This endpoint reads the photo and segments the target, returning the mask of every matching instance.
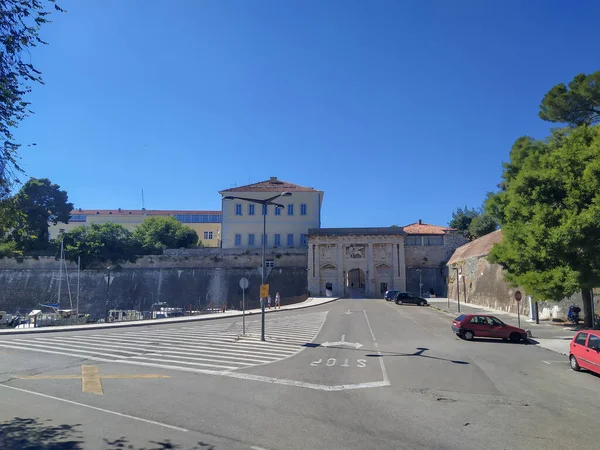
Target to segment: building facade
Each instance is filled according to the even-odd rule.
[[[320,227],[323,192],[310,187],[304,187],[280,180],[272,176],[269,180],[244,186],[224,190],[219,192],[222,196],[222,248],[250,249],[263,246],[263,213],[266,214],[266,246],[270,248],[306,248],[308,244],[308,235],[309,229]],[[270,205],[263,209],[262,205],[240,199],[245,198],[263,200],[285,192],[292,195],[284,197],[280,197],[273,202],[281,204],[283,209]],[[230,196],[235,198],[225,199]]]
[[[380,297],[388,290],[400,290],[422,295],[446,295],[447,275],[446,263],[456,248],[465,243],[465,239],[453,229],[419,222],[402,227],[372,228],[331,228],[311,229],[308,238],[308,287],[311,295],[326,295],[326,291],[330,290],[334,296]]]
[[[94,223],[104,223],[109,222],[122,225],[131,231],[149,217],[158,216],[173,216],[183,224],[195,230],[203,246],[210,247],[220,247],[221,237],[221,211],[162,210],[127,210],[119,208],[115,210],[88,210],[78,209],[72,212],[71,217],[68,224],[60,222],[56,225],[50,223],[49,232],[51,239],[57,237],[61,230],[68,231],[78,226]]]

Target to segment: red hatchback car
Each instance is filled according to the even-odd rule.
[[[517,343],[521,341],[527,342],[527,332],[522,329],[506,324],[494,316],[486,315],[482,315],[462,314],[453,320],[452,331],[460,337],[470,341],[475,337],[499,338]]]
[[[586,330],[576,334],[570,344],[570,353],[569,357],[570,361],[570,365],[573,370],[578,371],[581,369],[586,369],[600,375],[600,331]]]

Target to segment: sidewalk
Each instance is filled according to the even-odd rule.
[[[564,324],[554,323],[547,321],[542,321],[538,324],[530,320],[528,315],[521,315],[520,320],[520,327],[528,332],[531,343],[536,344],[543,348],[565,355],[569,355],[569,345],[572,338],[582,327],[571,324]],[[468,303],[468,304],[461,302],[460,307],[460,312],[464,314],[490,314],[495,316],[502,321],[514,326],[518,326],[518,321],[517,314],[506,312]],[[444,298],[427,298],[429,305],[452,318],[458,317],[458,304],[455,300]]]
[[[242,316],[242,310],[228,310],[224,313],[220,312],[216,313],[193,316],[158,319],[141,320],[125,322],[101,323],[93,323],[81,325],[59,326],[52,326],[31,328],[17,329],[12,328],[6,329],[0,329],[0,336],[7,335],[54,332],[88,330],[127,327],[167,324],[219,319]],[[280,311],[293,310],[317,306],[335,301],[340,297],[310,297],[303,302],[283,306],[279,309],[265,309],[265,313],[272,313]],[[245,310],[246,316],[260,314],[261,308]]]

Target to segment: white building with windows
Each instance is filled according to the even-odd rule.
[[[263,213],[266,213],[266,246],[270,248],[306,248],[308,244],[308,229],[320,228],[321,218],[321,209],[324,192],[310,187],[304,187],[280,180],[276,177],[272,177],[268,180],[248,185],[224,190],[219,192],[223,198],[222,203],[222,248],[247,248],[262,247],[263,239]],[[273,202],[281,204],[284,208],[278,208],[272,205],[266,207],[266,211],[258,204],[239,199],[225,200],[224,198],[230,196],[263,200],[288,191],[292,196],[280,197]]]

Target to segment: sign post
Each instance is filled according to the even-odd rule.
[[[517,302],[517,308],[518,324],[519,329],[520,327],[520,302],[522,298],[522,294],[521,292],[517,290],[514,294],[514,297]]]
[[[240,279],[239,284],[239,285],[243,292],[242,308],[243,316],[242,314],[243,322],[243,333],[242,333],[245,337],[245,290],[248,288],[249,282],[247,278],[244,277]]]

